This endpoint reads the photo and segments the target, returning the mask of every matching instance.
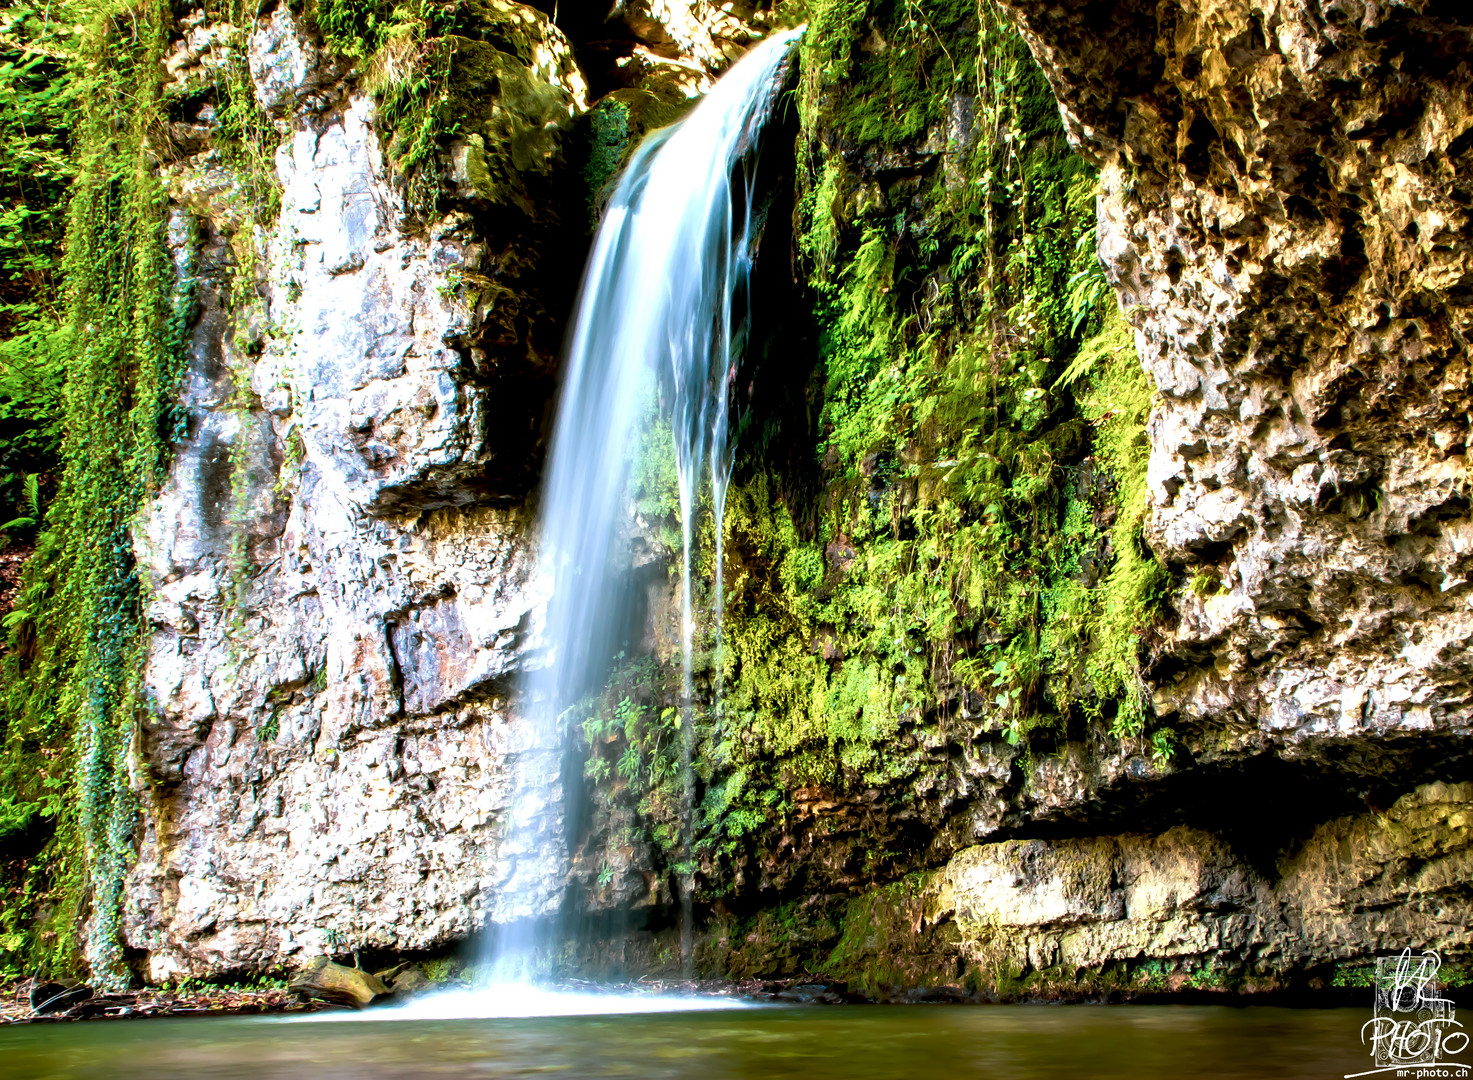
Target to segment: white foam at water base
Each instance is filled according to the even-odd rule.
[[[469,989],[428,992],[399,1005],[383,1006],[355,1012],[339,1011],[325,1012],[289,1018],[298,1021],[410,1021],[644,1014],[761,1008],[761,1004],[730,995],[630,989],[626,987],[584,990],[562,989],[518,983],[504,983]]]

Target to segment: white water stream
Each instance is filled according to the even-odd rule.
[[[623,588],[629,566],[630,478],[633,454],[653,414],[648,404],[658,396],[674,437],[682,531],[681,628],[683,671],[684,848],[690,852],[694,789],[691,771],[694,615],[690,566],[702,481],[709,478],[717,549],[715,599],[718,636],[721,604],[721,539],[727,486],[732,466],[729,400],[747,324],[746,289],[752,260],[751,197],[758,138],[780,88],[780,73],[796,30],[765,39],[731,68],[681,122],[648,136],[631,159],[602,219],[584,276],[545,477],[541,510],[541,557],[554,582],[545,622],[550,662],[532,678],[527,706],[547,745],[557,743],[562,714],[600,684],[630,620]],[[522,853],[494,897],[494,910],[522,918],[501,928],[489,966],[494,984],[518,984],[532,975],[533,932],[531,927],[556,905],[547,894],[548,865],[566,867],[567,850],[547,851],[565,839],[543,825],[533,837],[530,813],[515,813],[502,850]],[[690,959],[690,878],[682,881],[682,952]],[[523,778],[523,787],[555,785],[554,776]],[[537,795],[526,794],[513,811],[540,804]]]

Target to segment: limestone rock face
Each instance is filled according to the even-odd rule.
[[[518,787],[519,768],[556,777],[545,747],[513,707],[515,676],[536,652],[543,589],[535,570],[524,498],[537,467],[544,396],[528,395],[529,378],[547,380],[556,345],[540,346],[537,316],[489,301],[497,292],[559,307],[577,279],[549,293],[522,251],[517,215],[498,229],[455,209],[427,230],[409,219],[399,184],[386,166],[371,101],[333,75],[284,5],[255,32],[249,59],[261,104],[285,129],[274,164],[282,201],[276,222],[247,238],[207,152],[172,168],[168,180],[179,204],[170,235],[199,300],[183,397],[190,424],[164,491],[143,511],[136,552],[152,581],[146,689],[154,715],[139,736],[144,824],[140,858],[129,880],[125,933],[153,980],[274,967],[333,947],[424,948],[475,933],[484,921],[484,898],[515,854],[497,846],[511,801],[535,826],[557,827],[557,790],[530,794]],[[565,87],[545,80],[542,91],[569,106]],[[543,17],[517,5],[499,4],[527,23]],[[499,345],[504,324],[516,329],[514,345]],[[569,74],[554,55],[545,78]]]
[[[289,966],[345,948],[416,951],[466,939],[492,921],[547,915],[562,893],[560,745],[522,715],[517,677],[543,657],[540,632],[547,585],[536,570],[532,508],[561,339],[581,274],[591,201],[647,126],[668,121],[754,38],[749,6],[629,4],[598,35],[625,35],[620,115],[627,122],[596,164],[585,161],[589,81],[568,37],[548,13],[512,0],[476,0],[456,6],[447,36],[441,105],[454,119],[438,143],[430,201],[396,166],[396,133],[376,111],[371,80],[317,37],[311,20],[283,3],[245,28],[214,21],[203,8],[182,15],[166,67],[174,98],[205,101],[242,42],[257,103],[282,136],[273,163],[280,208],[268,223],[250,220],[254,196],[212,143],[213,106],[189,104],[169,133],[176,154],[160,168],[174,204],[169,241],[198,301],[181,401],[189,420],[163,491],[138,517],[135,552],[150,581],[145,689],[152,711],[138,738],[141,855],[128,880],[123,935],[151,981]],[[631,849],[609,895],[649,894],[647,853]],[[631,89],[659,75],[661,94]],[[503,896],[511,876],[532,888]]]
[[[288,5],[280,5],[262,22],[255,33],[250,54],[250,69],[258,101],[267,114],[273,117],[285,117],[312,93],[331,83],[333,72],[330,64],[311,40],[304,33],[297,18]]]
[[[829,956],[827,969],[871,997],[903,996],[913,987],[943,988],[981,998],[1048,997],[1197,990],[1260,990],[1321,985],[1338,964],[1414,946],[1457,956],[1469,945],[1469,905],[1462,885],[1468,870],[1473,785],[1433,783],[1411,791],[1382,813],[1348,815],[1320,825],[1292,852],[1274,865],[1244,859],[1218,836],[1183,825],[1162,832],[1001,841],[963,849],[936,873],[906,886],[891,886],[853,901],[845,925],[846,935]]]
[[[1473,76],[1466,61],[1473,32],[1465,5],[1424,0],[1319,3],[1177,0],[1164,4],[1091,0],[1006,0],[1057,92],[1071,136],[1102,165],[1099,249],[1160,395],[1150,426],[1151,545],[1183,581],[1157,669],[1157,712],[1193,723],[1249,729],[1252,739],[1324,756],[1402,736],[1468,733],[1473,617],[1470,571],[1468,347],[1473,324],[1473,245],[1468,241],[1473,194]]]
[[[1076,972],[1147,956],[1208,971],[1236,968],[1250,955],[1260,979],[1340,959],[1401,950],[1411,940],[1442,951],[1459,951],[1469,944],[1467,903],[1460,886],[1469,862],[1470,785],[1438,783],[1408,793],[1385,814],[1341,818],[1320,827],[1279,869],[1275,880],[1240,860],[1214,836],[1180,826],[1161,835],[1007,842],[968,849],[954,858],[935,880],[930,919],[956,922],[962,954],[985,970],[1029,968],[1067,980]]]

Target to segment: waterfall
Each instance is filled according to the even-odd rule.
[[[692,549],[702,478],[709,473],[717,545],[716,608],[719,628],[722,522],[731,466],[729,398],[744,335],[746,288],[752,258],[751,203],[758,137],[778,92],[790,44],[801,30],[765,39],[733,66],[681,122],[647,136],[632,157],[603,217],[584,276],[572,332],[541,502],[540,559],[554,581],[545,626],[550,660],[530,681],[527,706],[541,746],[556,745],[565,712],[600,684],[630,616],[620,590],[629,564],[628,538],[632,523],[628,489],[634,450],[652,417],[651,402],[661,400],[674,438],[681,523],[681,622],[685,851],[689,862],[694,805],[691,759],[694,747]],[[522,776],[504,848],[516,862],[495,895],[493,917],[505,924],[495,938],[491,967],[494,981],[525,980],[533,947],[532,927],[554,913],[560,898],[546,882],[561,880],[568,862],[564,839],[533,823],[542,797],[530,792],[556,787],[557,775]],[[682,948],[689,963],[691,879],[682,874]],[[576,821],[574,783],[564,793],[564,814]],[[557,768],[545,754],[530,767],[547,773]]]

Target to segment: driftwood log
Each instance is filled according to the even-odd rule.
[[[393,992],[382,980],[372,973],[338,964],[324,956],[317,958],[296,972],[289,983],[291,992],[304,999],[320,999],[359,1008],[366,1007],[379,999],[391,996]]]

